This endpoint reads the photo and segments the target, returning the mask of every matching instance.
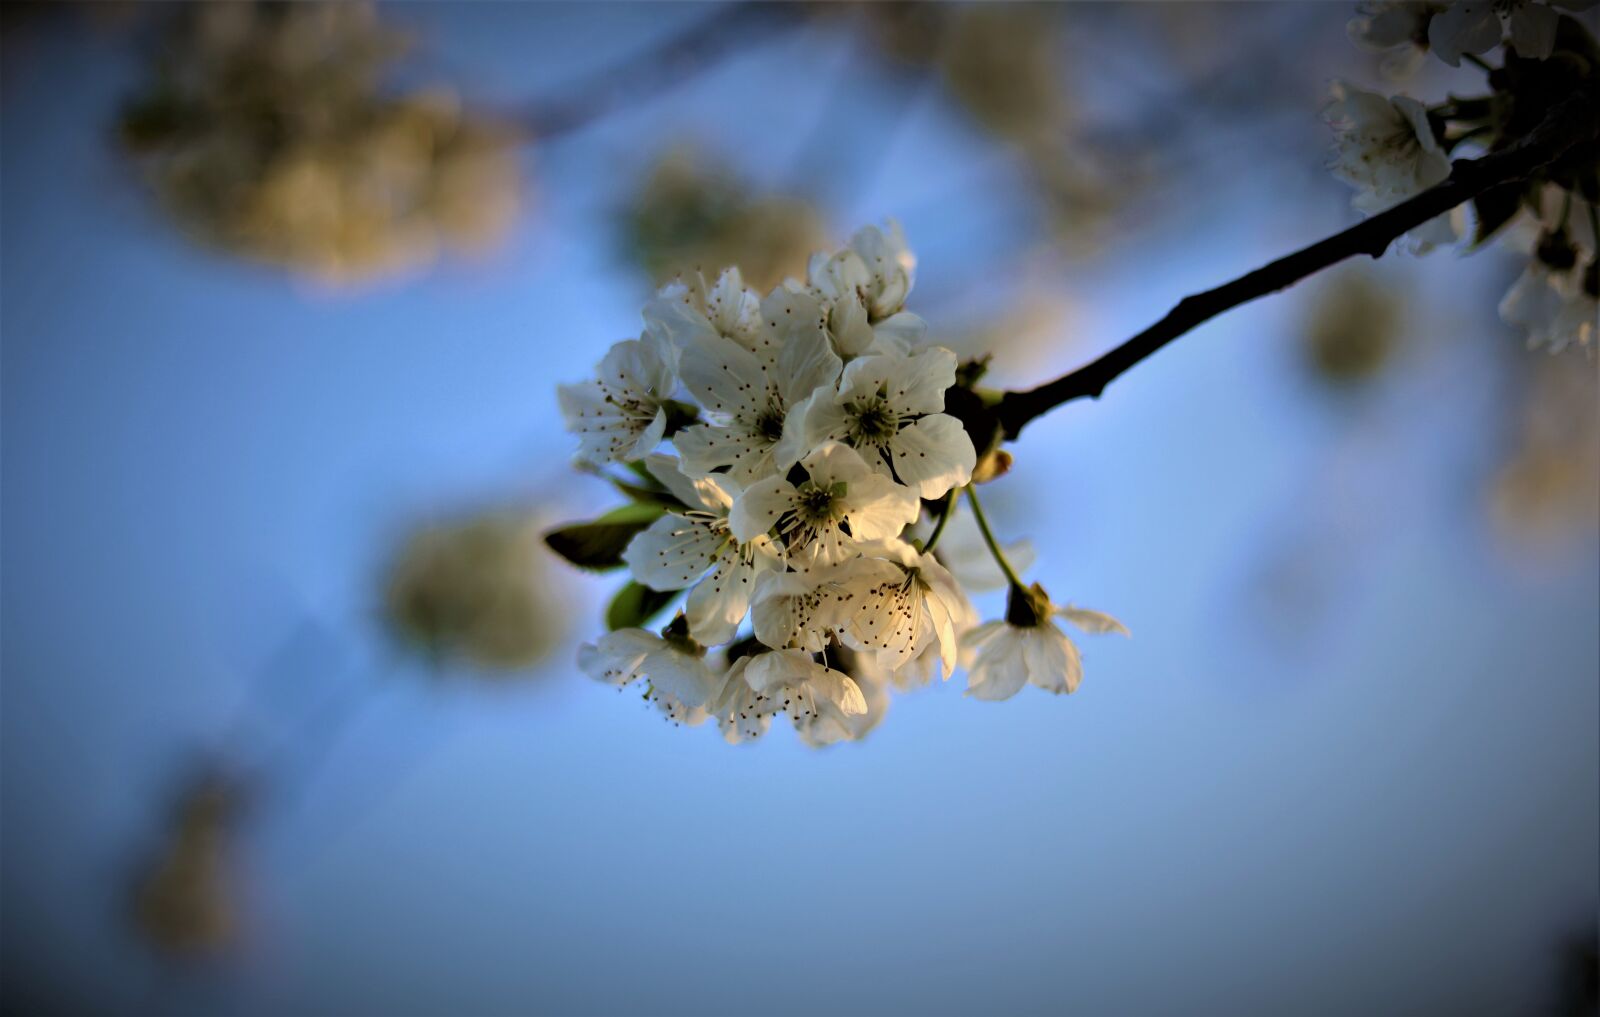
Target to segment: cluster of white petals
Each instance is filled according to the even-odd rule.
[[[1324,109],[1323,118],[1335,131],[1335,147],[1329,166],[1333,174],[1357,190],[1351,205],[1368,216],[1386,210],[1443,182],[1450,175],[1451,161],[1435,137],[1424,105],[1406,96],[1387,97],[1335,81],[1330,102]],[[1452,243],[1459,237],[1463,220],[1458,212],[1446,212],[1410,232],[1411,247],[1420,254],[1436,245]]]
[[[1571,92],[1562,66],[1587,66],[1594,45],[1579,23],[1561,12],[1591,9],[1599,0],[1460,0],[1450,3],[1367,0],[1349,25],[1350,37],[1363,48],[1388,54],[1433,52],[1452,67],[1468,60],[1487,72],[1492,95],[1462,98],[1455,95],[1432,107],[1404,95],[1388,97],[1337,82],[1323,116],[1336,133],[1329,169],[1355,189],[1354,208],[1371,216],[1446,182],[1462,148],[1497,151],[1518,140],[1530,127],[1511,116],[1517,109],[1543,109]],[[1523,334],[1529,346],[1559,352],[1570,347],[1593,348],[1597,328],[1596,213],[1592,204],[1594,167],[1568,166],[1548,178],[1534,177],[1520,195],[1501,190],[1474,199],[1474,250],[1496,235],[1528,239],[1529,262],[1498,307],[1503,320]],[[1460,206],[1407,233],[1414,254],[1456,242],[1466,234],[1466,206]],[[1503,46],[1498,69],[1479,55]]]
[[[1544,60],[1551,56],[1555,45],[1559,20],[1558,8],[1581,10],[1594,6],[1595,0],[1556,0],[1552,4],[1534,0],[1457,0],[1433,15],[1427,25],[1427,40],[1433,52],[1449,65],[1458,66],[1464,56],[1484,54],[1505,42],[1521,57]]]
[[[1076,653],[1053,626],[1052,653],[1026,657],[1027,675],[1013,683],[1007,641],[978,617],[951,565],[970,572],[975,586],[992,585],[998,569],[977,556],[956,515],[936,552],[923,546],[942,515],[956,512],[953,493],[972,482],[977,452],[961,421],[945,412],[946,393],[957,384],[957,357],[947,348],[925,344],[925,323],[906,308],[916,265],[898,226],[864,228],[841,250],[812,257],[805,280],[790,279],[763,295],[746,287],[737,267],[711,281],[696,273],[668,284],[645,306],[643,335],[613,345],[590,380],[558,388],[561,410],[588,469],[629,465],[661,513],[635,532],[619,556],[638,585],[668,596],[686,591],[681,610],[660,633],[624,626],[581,648],[579,664],[590,677],[620,687],[643,679],[647,697],[677,723],[693,725],[714,717],[730,742],[757,738],[778,714],[787,715],[805,742],[818,746],[861,737],[882,719],[890,688],[909,690],[968,665],[974,696],[993,700],[1028,683],[1070,692],[1080,679]]]

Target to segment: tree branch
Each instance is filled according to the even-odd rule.
[[[1361,253],[1378,259],[1397,237],[1497,185],[1529,178],[1573,148],[1600,138],[1600,119],[1593,115],[1595,97],[1578,91],[1553,108],[1538,127],[1514,145],[1478,159],[1457,161],[1446,181],[1363,222],[1211,290],[1185,297],[1161,320],[1084,367],[1031,390],[1005,393],[992,410],[1003,440],[1015,439],[1027,423],[1063,403],[1082,397],[1098,398],[1111,381],[1183,334],[1230,309],[1285,288],[1322,269]]]

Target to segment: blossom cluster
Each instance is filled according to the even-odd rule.
[[[645,308],[642,335],[613,345],[591,380],[558,388],[560,407],[585,467],[611,479],[632,501],[615,512],[548,534],[550,546],[581,567],[626,567],[632,579],[611,605],[608,634],[581,649],[578,663],[589,676],[620,687],[643,678],[647,697],[675,721],[692,725],[714,717],[731,742],[756,738],[783,712],[812,745],[860,737],[881,719],[890,685],[907,690],[967,665],[969,695],[981,699],[1007,699],[1029,682],[1055,692],[1073,692],[1082,674],[1077,649],[1052,620],[1059,616],[1089,631],[1123,630],[1114,618],[1052,604],[1039,586],[1024,588],[970,493],[979,454],[961,420],[946,411],[946,394],[959,384],[957,356],[926,341],[926,323],[906,308],[916,263],[898,226],[863,228],[844,249],[811,257],[805,280],[788,279],[763,296],[746,286],[736,266],[709,281],[696,271],[667,284]],[[978,531],[1000,571],[963,566],[962,525],[953,523],[959,491],[968,490]],[[1007,620],[981,625],[966,591],[998,577],[1012,588]],[[683,593],[683,606],[659,633],[643,624]]]
[[[1595,90],[1600,71],[1600,47],[1577,20],[1557,9],[1592,7],[1595,0],[1563,0],[1549,4],[1526,0],[1448,3],[1364,3],[1350,26],[1351,38],[1368,49],[1434,54],[1453,67],[1466,60],[1487,70],[1491,95],[1463,98],[1454,95],[1432,106],[1403,95],[1389,97],[1336,82],[1324,116],[1337,135],[1330,170],[1357,190],[1352,205],[1367,215],[1382,211],[1440,184],[1450,176],[1453,155],[1498,151],[1525,136],[1547,109],[1576,92]],[[1528,252],[1528,266],[1500,304],[1501,318],[1524,333],[1529,344],[1557,350],[1594,344],[1600,291],[1596,254],[1600,168],[1593,146],[1580,147],[1530,181],[1490,189],[1472,202],[1472,247],[1477,248],[1499,235]],[[1463,239],[1469,226],[1465,209],[1457,207],[1410,232],[1407,243],[1416,254]],[[1501,66],[1493,68],[1481,55],[1501,46]]]
[[[195,5],[177,12],[162,58],[121,116],[122,141],[137,159],[152,191],[189,235],[229,252],[296,270],[328,283],[342,284],[397,273],[427,264],[444,248],[478,250],[495,243],[514,219],[521,188],[512,132],[466,109],[449,88],[393,88],[406,39],[382,22],[371,2],[290,4],[238,3]]]

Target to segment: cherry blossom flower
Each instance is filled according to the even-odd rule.
[[[1324,118],[1335,130],[1335,151],[1329,167],[1333,174],[1358,190],[1351,205],[1367,215],[1383,211],[1448,179],[1451,163],[1429,124],[1426,110],[1418,101],[1402,95],[1390,99],[1337,82],[1333,85],[1333,99],[1324,110]],[[1453,242],[1460,234],[1461,215],[1458,210],[1438,216],[1409,233],[1415,250],[1420,254],[1435,245]]]
[[[759,738],[767,731],[772,717],[784,712],[801,731],[822,717],[843,720],[868,714],[868,703],[860,686],[850,676],[818,662],[810,652],[790,648],[742,656],[731,665],[711,703],[710,712],[717,717],[726,740],[733,743]]]
[[[839,441],[859,451],[871,468],[917,490],[921,498],[934,499],[970,481],[976,458],[974,447],[961,422],[943,412],[945,391],[955,383],[956,357],[943,347],[930,347],[914,354],[886,353],[858,358],[845,367],[837,392],[820,389],[811,396],[798,423],[806,445],[814,447],[826,441]]]
[[[1109,614],[1072,607],[1056,608],[1037,584],[1030,590],[1013,587],[1006,620],[986,623],[974,631],[965,643],[977,652],[977,660],[969,670],[967,695],[976,699],[993,701],[1009,699],[1029,683],[1056,694],[1075,692],[1082,680],[1082,664],[1077,647],[1052,620],[1052,615],[1059,615],[1084,631],[1096,634],[1115,632],[1127,635],[1127,629]]]
[[[1506,38],[1519,56],[1543,60],[1553,53],[1559,16],[1551,6],[1531,0],[1459,0],[1433,16],[1428,26],[1428,40],[1434,52],[1450,66],[1458,66],[1463,56],[1482,54],[1494,48]],[[1575,7],[1588,5],[1564,4]]]
[[[907,247],[900,226],[891,223],[888,234],[876,227],[867,227],[857,233],[848,247],[832,254],[813,255],[808,271],[808,287],[820,300],[829,334],[841,356],[852,357],[871,352],[895,350],[905,352],[919,343],[927,328],[921,318],[903,309],[914,280],[915,259]]]
[[[1363,49],[1384,54],[1383,69],[1391,77],[1406,77],[1415,71],[1427,52],[1430,19],[1445,7],[1441,4],[1416,2],[1412,0],[1368,0],[1357,5],[1357,16],[1348,23],[1347,29],[1350,39]]]
[[[1557,272],[1535,257],[1499,304],[1499,314],[1506,323],[1522,331],[1530,348],[1544,346],[1552,353],[1558,353],[1570,346],[1592,347],[1595,342],[1597,323],[1600,319],[1600,305],[1597,301],[1597,272],[1593,261],[1586,270],[1571,269]]]
[[[598,367],[596,380],[558,386],[558,398],[567,430],[579,436],[580,458],[596,464],[640,459],[655,448],[664,438],[667,421],[666,405],[675,386],[670,356],[663,348],[661,337],[647,331],[640,339],[622,341],[612,346]]]
[[[895,538],[919,516],[920,504],[915,493],[872,470],[853,449],[836,441],[824,442],[798,464],[807,477],[797,486],[784,477],[770,477],[747,488],[737,499],[729,516],[733,535],[744,543],[775,529],[782,540],[789,563],[802,570],[835,564],[853,555],[857,541]]]
[[[712,422],[688,427],[674,442],[689,473],[701,475],[725,468],[729,477],[744,485],[771,475],[810,449],[800,449],[784,461],[775,457],[790,411],[819,389],[830,389],[840,376],[842,364],[828,340],[821,322],[821,312],[812,296],[778,290],[757,309],[757,321],[746,342],[735,336],[709,334],[702,329],[691,337],[680,358],[680,372],[686,388],[703,405]]]
[[[858,741],[865,737],[881,723],[888,710],[890,699],[888,684],[892,673],[876,665],[867,657],[849,657],[849,650],[835,649],[835,653],[849,665],[838,668],[850,675],[860,689],[866,709],[863,713],[848,714],[831,699],[816,700],[817,711],[814,716],[797,724],[796,731],[803,743],[814,748],[821,748],[847,741]]]
[[[843,633],[845,643],[857,650],[877,652],[881,661],[892,670],[907,663],[931,646],[937,646],[943,677],[948,677],[958,663],[958,633],[972,627],[973,610],[953,576],[931,555],[925,554],[900,541],[879,541],[863,550],[872,555],[845,564],[856,568],[853,575],[839,581],[850,609]]]
[[[729,532],[728,515],[740,488],[727,477],[713,476],[692,480],[682,473],[677,460],[657,453],[645,461],[650,472],[687,507],[685,511],[667,513],[633,538],[622,555],[635,579],[653,590],[668,591],[691,588],[684,606],[689,632],[696,641],[713,646],[730,640],[747,612],[757,575],[780,564],[769,538],[764,533],[749,541],[739,541]]]
[[[672,721],[694,725],[707,716],[700,710],[718,687],[718,677],[704,660],[704,648],[677,634],[668,639],[635,627],[607,633],[595,643],[581,645],[578,657],[579,668],[592,679],[621,688],[642,677],[647,679],[651,687],[650,697]]]

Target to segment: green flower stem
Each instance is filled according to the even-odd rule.
[[[983,538],[992,555],[1011,585],[1022,590],[1026,588],[1006,558],[991,530],[973,486],[969,484],[965,489]]]
[[[1487,73],[1490,73],[1497,69],[1475,54],[1465,53],[1461,57],[1470,62]]]
[[[923,553],[932,553],[940,538],[950,517],[954,512],[956,499],[961,489],[953,486],[946,496],[944,502],[944,510],[938,520],[923,549]]]

